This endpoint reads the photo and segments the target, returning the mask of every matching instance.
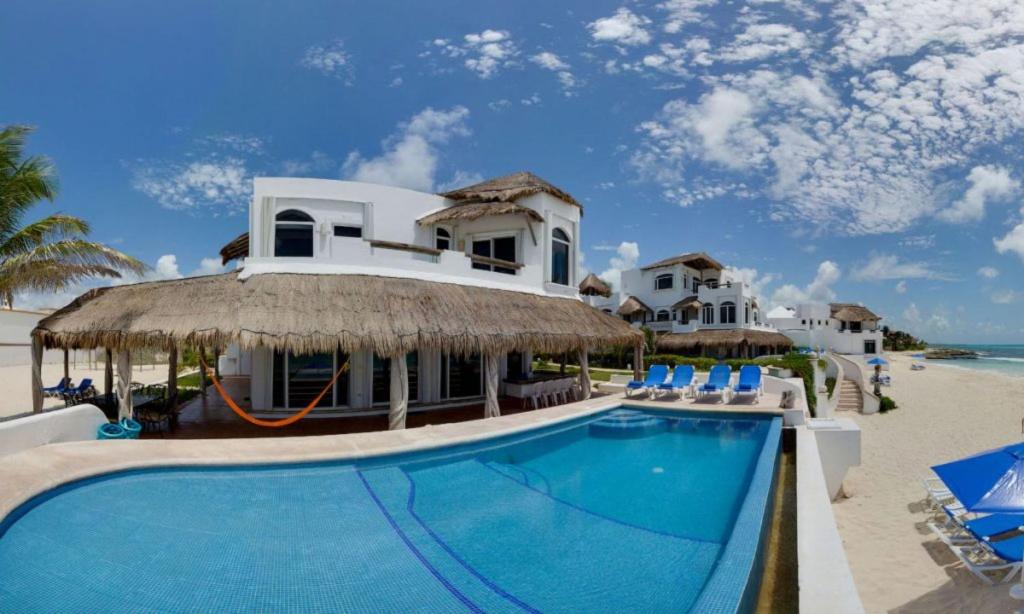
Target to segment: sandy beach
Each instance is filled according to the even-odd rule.
[[[931,474],[929,466],[1020,440],[1024,410],[1024,378],[976,371],[929,362],[925,371],[910,371],[910,356],[890,353],[893,385],[883,391],[899,404],[895,411],[867,416],[841,412],[842,417],[851,416],[862,428],[862,465],[849,471],[844,486],[848,497],[832,505],[859,591],[867,612],[1009,612],[1024,606],[1008,597],[1009,584],[987,587],[961,565],[957,559],[924,525],[930,516],[923,510],[924,491],[919,478]]]
[[[31,367],[27,365],[0,367],[0,418],[32,411],[31,380]],[[141,365],[133,368],[132,381],[147,384],[167,381],[166,365]],[[101,391],[105,375],[102,363],[98,369],[92,369],[83,363],[68,370],[73,382],[77,384],[85,378],[92,378],[97,389]],[[57,384],[63,376],[63,364],[44,364],[42,370],[43,383],[48,386]],[[65,403],[62,399],[46,398],[44,402],[44,408],[62,407]]]

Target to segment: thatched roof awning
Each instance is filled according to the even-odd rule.
[[[42,320],[33,332],[49,348],[98,348],[123,349],[193,345],[220,346],[236,343],[246,349],[264,346],[301,353],[371,349],[380,355],[390,356],[418,349],[465,354],[475,352],[503,352],[529,349],[545,352],[563,352],[606,345],[642,343],[642,334],[621,320],[576,300],[412,279],[354,275],[260,274],[241,281],[235,272],[226,274],[94,289]]]
[[[881,318],[865,307],[856,304],[836,303],[830,304],[831,317],[841,321],[855,322],[874,321],[880,320]]]
[[[529,221],[538,222],[544,222],[543,216],[534,210],[511,202],[488,202],[486,203],[476,203],[456,204],[441,210],[426,215],[417,220],[418,224],[424,226],[445,222],[462,221],[472,221],[486,216],[509,215],[516,215],[524,217]]]
[[[612,293],[610,286],[593,273],[589,273],[579,285],[579,292],[583,295],[609,297]]]
[[[535,175],[528,172],[520,172],[492,179],[475,184],[439,194],[454,201],[477,202],[511,202],[517,199],[542,192],[547,193],[565,202],[578,207],[582,210],[582,205],[568,193]]]
[[[703,305],[695,294],[684,298],[679,301],[672,306],[672,309],[682,310],[693,307],[699,308]]]
[[[725,267],[717,261],[704,252],[691,253],[684,254],[665,259],[643,267],[642,270],[648,270],[667,267],[682,264],[698,270],[712,269],[720,271]]]
[[[640,300],[634,296],[629,296],[620,306],[617,311],[617,314],[627,316],[642,312],[653,313],[653,310]]]
[[[245,232],[240,235],[227,244],[222,247],[219,253],[222,258],[222,264],[224,265],[233,260],[240,260],[248,256],[249,252],[249,233]]]
[[[744,344],[751,346],[772,346],[780,348],[787,348],[793,346],[792,339],[778,332],[747,329],[726,329],[724,330],[700,330],[688,333],[671,333],[658,337],[657,344],[657,351],[662,352],[688,351],[700,347],[725,348],[738,347]]]

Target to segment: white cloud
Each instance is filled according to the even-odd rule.
[[[1008,304],[1016,302],[1021,298],[1021,294],[1013,290],[1001,290],[992,293],[991,297],[991,301],[996,304]]]
[[[788,25],[782,24],[751,24],[717,55],[720,59],[730,62],[740,62],[760,60],[777,55],[806,50],[809,44],[809,39],[805,34]]]
[[[962,199],[958,200],[949,208],[939,212],[938,217],[945,221],[957,223],[981,220],[984,216],[986,201],[1004,199],[1014,194],[1019,189],[1019,183],[1011,178],[1009,170],[1005,168],[988,165],[980,165],[973,168],[968,177],[970,184]]]
[[[995,248],[998,253],[1003,254],[1010,252],[1015,253],[1024,261],[1024,222],[1018,224],[1005,235],[1001,238],[995,238],[993,241]]]
[[[639,248],[638,243],[623,241],[615,249],[617,255],[609,259],[609,267],[600,273],[599,277],[608,283],[617,291],[621,286],[621,272],[632,269],[636,267],[639,259]]]
[[[936,241],[935,235],[931,234],[932,235],[918,235],[902,237],[899,241],[899,245],[904,248],[923,249],[928,249],[934,246]]]
[[[239,213],[247,210],[251,194],[252,174],[245,160],[235,157],[218,157],[214,156],[201,161],[196,161],[184,164],[152,164],[136,168],[133,179],[133,187],[160,203],[165,208],[175,210],[194,210],[205,207],[214,208],[229,213]]]
[[[917,335],[928,334],[941,334],[951,330],[951,324],[947,315],[942,309],[933,309],[931,316],[925,316],[915,303],[911,302],[902,313],[903,320],[907,323],[911,332]]]
[[[479,172],[469,172],[460,169],[455,171],[452,177],[447,181],[441,183],[436,186],[437,192],[444,192],[471,185],[482,182],[484,178]]]
[[[555,72],[566,95],[571,95],[573,89],[578,85],[577,80],[571,71],[571,66],[563,60],[557,55],[551,52],[544,51],[530,57],[530,61],[545,69]]]
[[[671,34],[679,32],[684,26],[701,21],[704,17],[701,9],[717,4],[717,0],[667,0],[657,6],[666,12],[667,16],[663,27],[664,31]]]
[[[977,274],[982,277],[989,279],[993,279],[999,276],[1000,273],[998,269],[990,266],[984,266],[978,269]]]
[[[835,300],[836,294],[832,287],[841,277],[841,270],[835,262],[827,260],[820,263],[817,269],[815,277],[808,285],[802,288],[792,284],[787,284],[776,289],[772,295],[769,307],[780,306],[793,307],[801,303],[814,302],[827,303]]]
[[[213,275],[222,273],[227,270],[226,266],[222,263],[222,258],[212,257],[214,258],[205,258],[201,259],[199,267],[192,272],[189,276]]]
[[[917,261],[913,262],[900,260],[899,256],[879,253],[873,254],[867,262],[861,263],[856,266],[851,276],[854,280],[863,281],[874,281],[910,279],[950,280],[951,276],[944,272],[936,270],[929,263]]]
[[[345,51],[344,42],[339,38],[325,45],[315,45],[307,48],[300,63],[303,67],[317,71],[327,76],[341,80],[347,85],[351,85],[353,78],[353,69],[350,55]]]
[[[439,162],[438,145],[446,143],[453,137],[468,136],[470,132],[466,122],[470,112],[465,107],[457,106],[447,110],[436,110],[429,107],[398,126],[398,131],[382,143],[383,153],[373,158],[366,159],[357,151],[350,152],[344,164],[342,170],[345,177],[354,180],[403,187],[423,191],[432,191]]]
[[[905,294],[907,291],[907,284],[905,280],[902,280],[897,283],[895,287],[895,291],[899,294]]]
[[[463,65],[483,79],[490,79],[499,73],[501,69],[515,65],[519,50],[508,31],[504,30],[485,29],[481,32],[466,34],[461,43],[456,44],[446,39],[436,39],[433,43],[443,55],[454,58],[464,58]]]
[[[651,34],[645,29],[652,21],[648,18],[634,13],[627,8],[621,7],[611,16],[597,19],[587,26],[594,40],[600,42],[607,42],[629,46],[648,44],[651,40]]]

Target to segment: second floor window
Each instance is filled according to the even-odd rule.
[[[516,257],[516,240],[514,236],[487,238],[472,241],[472,255],[506,261],[513,263],[517,262]],[[516,272],[514,268],[507,268],[487,263],[473,262],[472,268],[514,275]]]
[[[691,291],[695,294],[697,293],[700,286],[700,280],[695,277],[691,279],[692,287]]]
[[[451,234],[449,230],[440,227],[435,229],[435,248],[441,250],[451,250]]]
[[[571,243],[568,235],[562,229],[556,228],[552,232],[551,282],[556,284],[565,285],[569,285],[570,247]]]
[[[312,217],[301,211],[292,209],[283,211],[277,214],[275,219],[274,252],[274,257],[313,257],[313,239],[314,221]]]
[[[671,317],[669,310],[659,310],[656,314],[656,321],[662,322],[663,321],[670,321]]]
[[[667,290],[673,288],[673,274],[664,274],[658,275],[655,279],[655,290]]]
[[[702,324],[714,324],[714,304],[705,304],[702,308]]]
[[[725,324],[732,324],[736,323],[736,307],[734,303],[730,302],[723,302],[720,307],[720,323]]]

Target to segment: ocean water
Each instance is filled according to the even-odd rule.
[[[366,461],[225,468],[187,467],[113,474],[56,490],[0,527],[0,612],[175,612],[179,611],[428,612],[685,612],[694,607],[730,539],[756,540],[759,529],[737,537],[732,531],[770,431],[777,435],[779,419],[750,416],[673,415],[619,410],[497,440]],[[731,594],[738,596],[744,587],[731,585]]]
[[[953,366],[1001,373],[1014,376],[1024,377],[1024,344],[1004,345],[957,344],[936,344],[936,347],[947,347],[960,349],[971,350],[979,354],[979,358],[935,361],[930,362],[948,364]]]

